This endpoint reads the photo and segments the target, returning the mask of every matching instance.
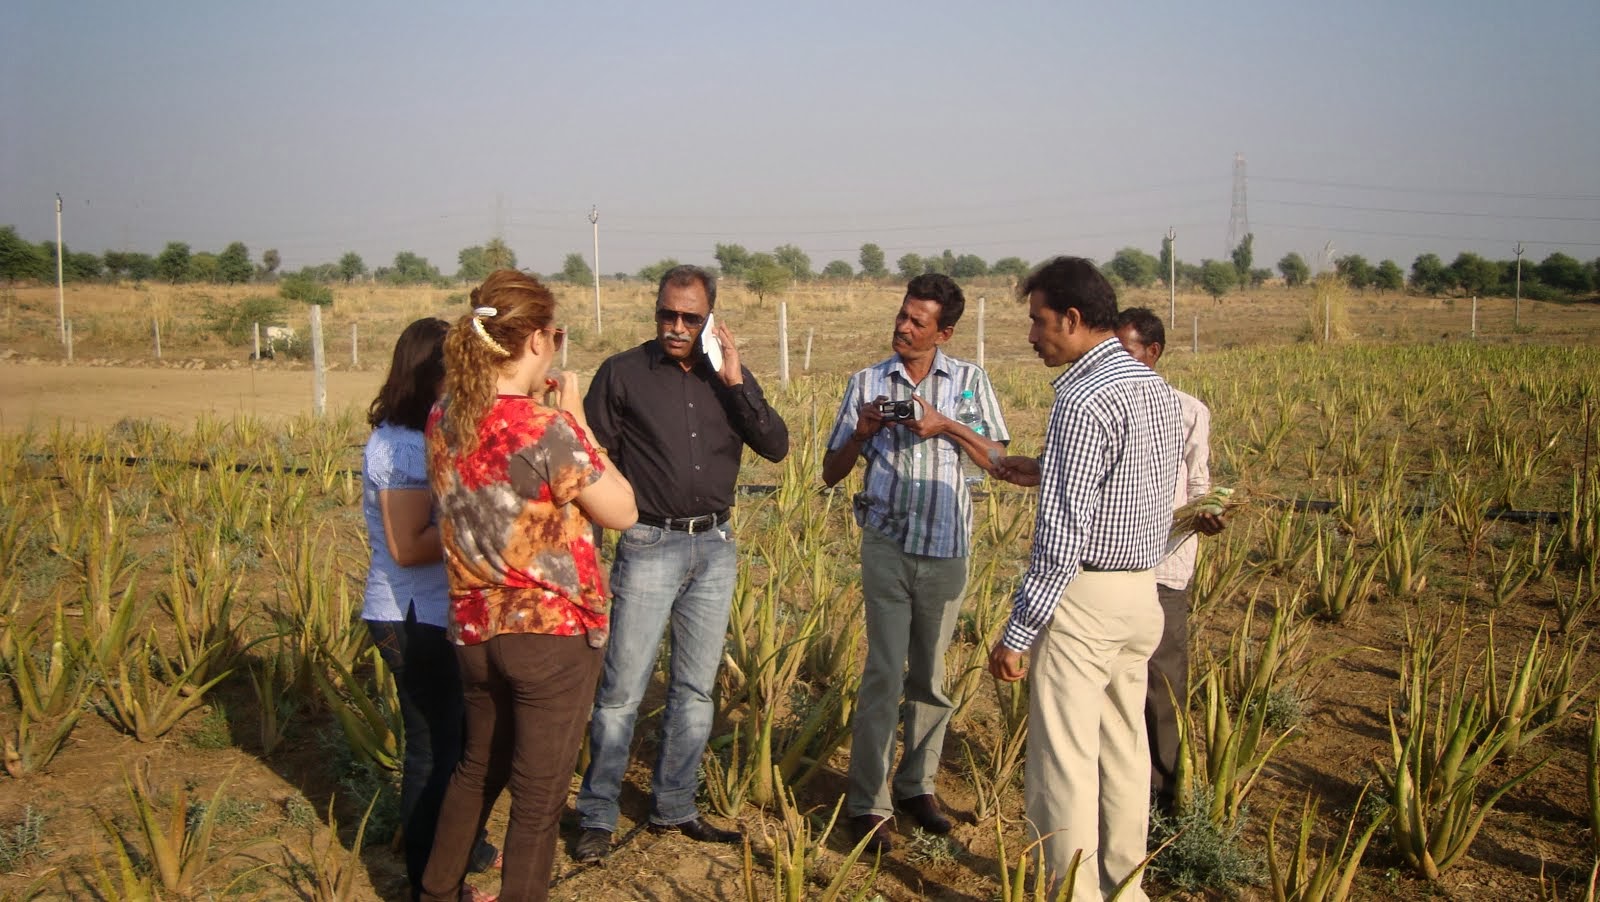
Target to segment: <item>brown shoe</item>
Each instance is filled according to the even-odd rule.
[[[864,844],[863,851],[868,854],[881,855],[889,852],[892,848],[892,842],[889,837],[888,818],[873,814],[854,815],[850,820],[852,838],[857,845]]]
[[[953,821],[941,811],[936,796],[931,793],[900,800],[895,804],[902,811],[911,815],[920,827],[926,832],[939,835],[948,834],[953,828]]]

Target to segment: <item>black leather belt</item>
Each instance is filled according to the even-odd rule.
[[[681,531],[691,534],[720,526],[727,522],[729,515],[728,510],[692,517],[680,517],[676,518],[660,517],[640,512],[638,522],[645,525],[672,531]]]
[[[1126,568],[1110,568],[1093,565],[1087,562],[1082,562],[1079,569],[1084,572],[1101,573],[1126,572],[1140,572]]]

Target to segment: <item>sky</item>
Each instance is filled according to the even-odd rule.
[[[169,240],[212,252],[242,240],[255,258],[275,247],[286,270],[332,261],[352,249],[374,268],[409,249],[453,274],[459,250],[502,236],[525,269],[556,272],[569,252],[592,256],[591,206],[598,208],[601,272],[631,272],[663,258],[711,264],[717,242],[758,250],[797,243],[819,268],[875,242],[893,263],[904,252],[1040,259],[1063,252],[1105,260],[1124,246],[1155,253],[1170,226],[1180,260],[1226,256],[1238,153],[1245,157],[1246,212],[1259,268],[1294,250],[1313,264],[1349,252],[1408,265],[1418,253],[1472,251],[1507,260],[1520,240],[1532,261],[1558,250],[1587,261],[1600,257],[1600,6],[1595,0],[1164,3],[991,2],[631,3],[326,2],[212,3],[11,0],[0,13],[0,220],[31,240],[54,239],[54,195],[62,195],[64,240],[72,250],[159,252]]]

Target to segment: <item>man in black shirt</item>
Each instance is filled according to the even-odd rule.
[[[669,688],[653,782],[652,830],[680,832],[696,840],[731,843],[741,839],[739,832],[718,829],[702,820],[697,807],[698,771],[714,713],[711,695],[724,644],[736,572],[736,546],[727,522],[744,444],[775,463],[788,453],[787,426],[765,399],[752,374],[742,366],[734,336],[720,323],[711,332],[721,347],[720,368],[700,348],[715,300],[716,279],[700,267],[680,266],[668,271],[659,282],[656,310],[657,338],[607,359],[597,371],[585,400],[585,412],[594,434],[635,489],[640,514],[638,524],[622,533],[611,575],[612,630],[591,723],[591,759],[577,803],[582,831],[574,853],[579,861],[596,861],[608,855],[618,822],[618,797],[627,765],[637,711],[653,672],[661,637],[670,619],[672,632]]]

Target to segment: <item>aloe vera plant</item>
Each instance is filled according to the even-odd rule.
[[[863,855],[870,838],[862,838],[833,871],[832,879],[822,884],[823,875],[812,875],[817,863],[817,852],[825,845],[837,822],[844,799],[838,799],[820,832],[814,833],[810,819],[801,812],[791,790],[783,784],[782,778],[775,774],[778,826],[774,829],[762,821],[773,858],[772,899],[776,902],[833,902],[843,899],[860,902],[868,897],[878,870],[876,859],[867,879],[852,894],[846,889],[853,867]],[[751,902],[761,902],[760,879],[756,876],[749,838],[744,843],[743,878],[746,897]]]
[[[1367,848],[1377,830],[1385,824],[1385,816],[1375,817],[1359,834],[1356,829],[1367,793],[1364,788],[1337,844],[1328,843],[1317,853],[1312,853],[1312,838],[1319,814],[1317,801],[1309,793],[1302,806],[1296,843],[1286,862],[1280,862],[1277,845],[1278,810],[1275,814],[1268,829],[1268,859],[1272,898],[1277,902],[1342,902],[1350,897],[1357,871]]]
[[[1403,730],[1391,709],[1389,716],[1391,756],[1379,769],[1396,849],[1411,868],[1429,880],[1436,880],[1468,851],[1495,803],[1550,759],[1544,759],[1520,770],[1490,790],[1480,803],[1476,792],[1512,735],[1491,720],[1487,707],[1468,687],[1469,674],[1458,665],[1455,676],[1447,682],[1435,679],[1433,662],[1417,661],[1413,666],[1414,677],[1406,700]]]

